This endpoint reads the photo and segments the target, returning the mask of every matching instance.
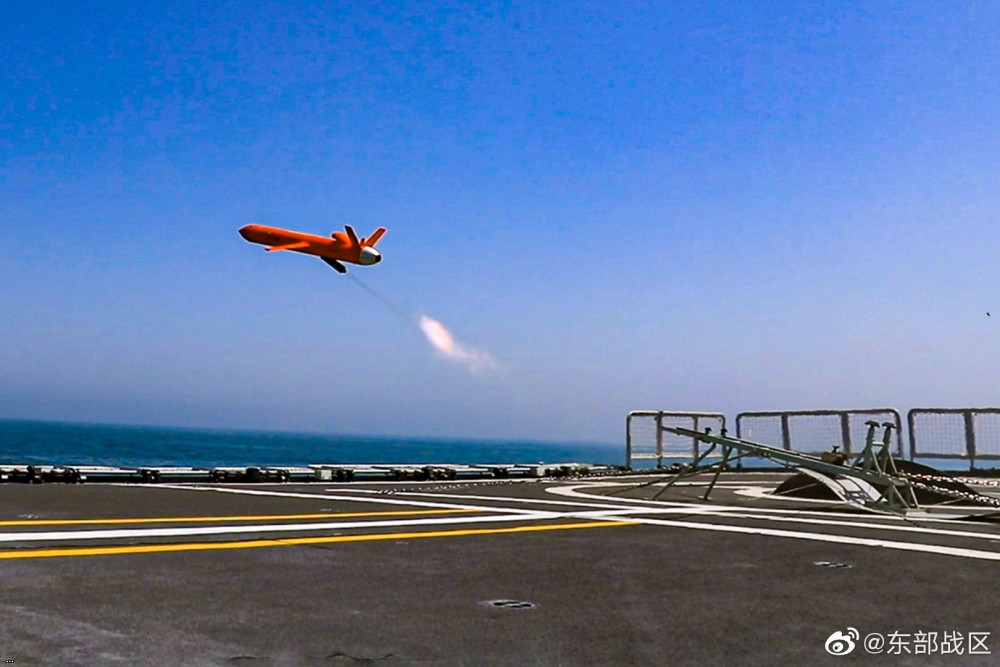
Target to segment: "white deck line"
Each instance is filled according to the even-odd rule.
[[[509,513],[535,514],[535,511],[515,508],[500,508],[466,504],[444,503],[435,503],[415,500],[407,501],[377,496],[347,496],[333,490],[326,494],[311,494],[292,492],[269,491],[238,488],[221,488],[205,486],[189,486],[157,484],[142,485],[151,488],[175,489],[262,496],[296,498],[330,501],[351,501],[365,503],[412,506],[446,509],[457,509],[481,511],[503,511]],[[364,491],[362,490],[352,490],[351,492]],[[392,495],[402,495],[397,492]]]
[[[422,492],[396,491],[393,495],[410,497],[415,496],[421,496],[456,499],[472,499],[484,501],[494,500],[498,501],[530,504],[556,505],[598,508],[604,508],[621,507],[621,503],[617,503],[614,498],[609,498],[606,503],[594,502],[567,501],[501,496],[465,494],[432,493]],[[374,490],[359,489],[351,491],[356,493],[379,494]],[[328,492],[334,493],[339,492],[328,488]]]
[[[412,526],[445,525],[542,520],[564,518],[560,514],[548,512],[505,514],[486,516],[467,516],[381,520],[325,522],[296,524],[263,524],[232,526],[188,527],[140,529],[117,529],[0,533],[0,542],[55,541],[67,541],[135,538],[220,535],[265,533],[302,532]]]
[[[815,510],[764,508],[742,506],[722,505],[713,503],[703,506],[720,513],[731,513],[735,514],[749,512],[764,514],[824,517],[829,517],[830,513]],[[590,488],[598,485],[584,483],[566,486],[547,488],[545,492],[559,495],[587,499],[596,497],[603,498],[608,496],[586,493],[576,490]],[[703,507],[690,502],[683,503],[634,498],[615,497],[622,502],[647,507]],[[900,517],[894,515],[874,513],[865,514],[859,512],[856,516],[863,516],[870,521],[877,521],[900,522],[905,520]],[[909,519],[909,521],[919,521],[923,523],[939,523],[954,524],[954,519],[926,517],[922,516],[917,519]],[[840,501],[823,501],[832,507],[842,508],[847,505]],[[609,484],[601,483],[600,486],[616,486],[616,484]],[[777,496],[770,499],[780,499],[783,497]]]
[[[679,514],[720,517],[821,525],[905,532],[977,539],[1000,540],[1000,532],[988,532],[988,526],[982,531],[949,530],[924,527],[902,522],[896,525],[858,521],[748,513],[718,512],[714,507],[698,505],[685,505],[681,507],[642,507],[620,505],[616,508],[609,504],[599,504],[573,503],[577,505],[594,507],[599,510],[594,512],[572,513],[573,518],[612,516],[620,517],[624,520],[631,520],[633,514]],[[481,496],[454,494],[427,494],[420,492],[405,492],[397,495],[444,495],[451,498],[466,498],[480,500],[493,500],[505,502],[536,502],[546,504],[562,502],[495,496]]]
[[[797,523],[894,531],[967,538],[996,540],[1000,539],[1000,533],[993,533],[982,531],[968,531],[927,528],[910,524],[890,525],[862,521],[838,520],[828,518],[814,518],[799,516],[783,516],[752,513],[752,508],[744,508],[748,513],[736,514],[730,511],[721,512],[710,506],[690,505],[663,507],[630,506],[626,503],[620,503],[616,509],[611,503],[577,503],[497,496],[484,496],[468,494],[439,494],[419,492],[398,492],[397,495],[412,496],[435,496],[455,499],[460,498],[481,501],[553,504],[562,504],[591,507],[599,511],[574,514],[577,518],[584,517],[615,516],[626,519],[637,513],[674,514],[688,514],[781,522]]]
[[[1000,532],[955,531],[906,525],[885,525],[860,522],[772,516],[768,515],[742,515],[736,516],[730,513],[713,513],[709,510],[697,512],[682,512],[675,508],[658,510],[653,509],[647,510],[643,509],[613,510],[563,514],[577,518],[607,518],[643,522],[643,518],[635,515],[650,514],[682,514],[731,519],[744,519],[817,525],[866,529],[877,531],[889,531],[960,538],[981,539],[1000,543]],[[733,525],[731,524],[713,524],[717,525]]]
[[[1000,561],[1000,552],[986,551],[938,545],[896,541],[819,533],[813,533],[787,530],[689,522],[669,520],[633,518],[627,520],[644,524],[720,532],[780,537],[852,545],[884,548],[905,551],[953,556],[983,560]]]

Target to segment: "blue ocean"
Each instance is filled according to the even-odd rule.
[[[448,463],[454,464],[566,462],[624,464],[624,445],[608,445],[519,441],[406,438],[175,428],[0,420],[0,464],[103,465],[129,467],[154,466],[300,466],[323,463],[343,464],[372,463]]]

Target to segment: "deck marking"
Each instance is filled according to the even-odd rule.
[[[55,541],[70,540],[121,539],[207,535],[288,532],[305,532],[309,531],[377,528],[432,525],[561,519],[566,517],[558,513],[540,511],[529,514],[495,514],[483,516],[464,516],[387,520],[326,522],[297,524],[263,524],[232,526],[126,529],[84,530],[43,532],[39,531],[0,533],[0,542]]]
[[[150,485],[150,488],[165,488],[172,489],[260,496],[269,497],[286,497],[310,499],[352,501],[361,503],[399,505],[446,509],[465,509],[479,511],[494,511],[498,508],[485,507],[473,505],[449,503],[437,503],[415,500],[409,501],[375,496],[369,497],[349,496],[343,495],[337,490],[327,489],[328,493],[323,495],[235,488],[217,488],[200,486]],[[527,515],[535,515],[536,511],[517,508],[499,508],[504,511],[510,513],[523,513]]]
[[[905,542],[822,533],[815,533],[777,529],[751,527],[654,519],[630,518],[630,521],[643,524],[755,535],[771,536],[863,546],[954,556],[984,560],[1000,561],[1000,552],[996,552],[910,542]]]
[[[208,542],[79,547],[54,547],[0,551],[0,559],[99,555],[250,548],[259,547],[528,532],[619,525],[648,525],[753,535],[770,536],[952,556],[1000,562],[1000,552],[932,544],[816,532],[709,522],[713,519],[786,522],[878,531],[885,530],[958,538],[993,539],[1000,537],[995,533],[964,530],[945,530],[903,523],[900,518],[869,515],[848,515],[846,521],[831,518],[828,513],[721,505],[701,505],[604,496],[583,492],[615,484],[602,483],[566,485],[545,491],[593,502],[574,502],[462,494],[433,494],[399,491],[390,499],[366,489],[326,489],[323,495],[235,488],[159,485],[155,487],[275,497],[284,497],[430,508],[434,509],[309,515],[262,515],[244,520],[276,520],[280,517],[340,518],[486,512],[486,516],[441,516],[432,518],[256,525],[0,533],[0,542],[74,540],[290,532],[339,529],[363,529],[473,523],[568,520],[584,522],[518,526],[506,528],[463,528],[417,532],[371,533]],[[441,503],[407,499],[411,496],[427,496],[497,503],[527,503],[576,505],[581,511],[536,510],[488,505]],[[68,520],[74,522],[164,522],[164,517],[115,520]],[[193,517],[176,521],[202,522],[240,520],[236,517]],[[634,516],[676,514],[690,514],[694,521]],[[0,525],[59,525],[46,523],[59,520],[23,520]],[[825,517],[806,519],[804,515]]]
[[[512,502],[528,504],[534,503],[546,505],[556,505],[599,508],[621,507],[622,503],[618,502],[616,498],[609,498],[604,502],[585,502],[565,500],[557,500],[504,496],[484,495],[437,493],[401,491],[395,491],[393,495],[406,496],[439,497],[443,498]],[[356,493],[377,494],[376,490],[359,489],[351,491]],[[593,499],[598,500],[602,496],[598,496]],[[335,493],[332,489],[328,492]]]
[[[934,528],[930,528],[909,524],[892,525],[867,523],[860,521],[848,521],[826,520],[802,517],[743,514],[736,516],[730,513],[721,513],[714,516],[736,519],[746,519],[779,522],[785,522],[868,529],[874,529],[880,531],[889,531],[906,532],[966,538],[995,540],[1000,539],[1000,534],[993,532],[979,531],[949,530]]]
[[[482,511],[487,510],[463,509],[426,509],[424,510],[396,510],[372,512],[360,512],[297,514],[216,516],[170,517],[79,519],[46,519],[0,520],[0,527],[74,525],[118,525],[192,522],[197,523],[236,521],[268,521],[336,518],[356,518],[382,516],[402,516],[459,513]]]
[[[702,508],[718,515],[731,514],[736,518],[743,512],[752,512],[762,514],[826,517],[831,517],[830,511],[807,510],[791,508],[785,509],[732,505],[700,505],[692,501],[682,502],[660,501],[638,498],[614,497],[624,503],[632,504],[637,507],[651,507]],[[599,486],[589,484],[575,484],[577,485],[547,488],[545,492],[570,497],[585,498],[605,498],[601,495],[585,493],[577,490]],[[901,522],[905,520],[895,515],[856,512],[842,514],[856,518],[864,518],[869,521]],[[956,520],[937,517],[921,517],[917,521],[924,523],[942,523],[953,525]],[[832,507],[842,508],[845,504],[840,501],[825,501]],[[782,499],[782,496],[777,496],[773,499]],[[600,486],[610,486],[603,483]]]
[[[343,536],[312,537],[228,542],[207,542],[95,547],[16,550],[0,551],[0,560],[63,557],[74,557],[195,551],[246,549],[255,548],[357,542],[413,539],[523,533],[638,525],[631,521],[595,521],[591,522],[520,526],[508,528],[486,528],[433,531],[366,534]]]
[[[654,513],[658,514],[679,513],[736,520],[753,520],[822,525],[826,526],[882,530],[952,537],[995,540],[1000,538],[1000,534],[988,531],[988,526],[984,525],[982,531],[952,530],[925,527],[908,522],[899,517],[875,516],[864,514],[845,515],[845,520],[833,519],[829,513],[815,512],[796,512],[792,510],[772,510],[761,508],[727,506],[687,505],[687,510],[672,506],[668,508],[658,509],[652,506],[642,505],[629,508],[629,514]],[[892,524],[874,523],[875,520],[890,520]],[[573,516],[585,516],[593,513],[574,513]],[[951,525],[955,525],[955,521],[947,521]],[[936,519],[937,523],[946,520]],[[778,515],[783,514],[793,514],[789,516]]]
[[[730,513],[722,513],[714,514],[709,511],[689,512],[684,513],[670,507],[660,510],[643,508],[639,510],[622,508],[617,510],[611,510],[564,513],[562,516],[576,518],[615,518],[627,520],[645,521],[635,515],[654,514],[674,514],[681,513],[693,517],[719,518],[737,520],[754,520],[770,522],[804,523],[838,528],[842,527],[866,529],[877,531],[892,531],[913,533],[926,535],[974,539],[984,539],[995,542],[1000,538],[1000,534],[988,532],[938,529],[909,525],[894,525],[874,524],[852,521],[820,520],[807,518],[781,517],[766,515],[734,515]],[[706,525],[724,525],[728,526],[734,524],[702,524]]]

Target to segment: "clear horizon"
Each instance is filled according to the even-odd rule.
[[[32,423],[73,427],[81,427],[166,430],[201,432],[260,434],[270,434],[290,436],[339,437],[361,440],[383,441],[388,440],[397,440],[418,442],[459,443],[474,442],[488,444],[503,444],[516,445],[520,444],[569,445],[584,447],[623,447],[623,442],[611,442],[543,439],[509,438],[495,438],[485,437],[479,438],[416,436],[404,434],[378,433],[373,434],[323,431],[304,431],[273,429],[249,429],[236,427],[180,426],[164,424],[94,422],[28,419],[0,417],[0,423]]]

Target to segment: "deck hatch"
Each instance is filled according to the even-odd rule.
[[[495,600],[490,600],[483,603],[488,606],[505,609],[523,610],[536,608],[537,605],[533,602],[509,599],[499,599]]]

